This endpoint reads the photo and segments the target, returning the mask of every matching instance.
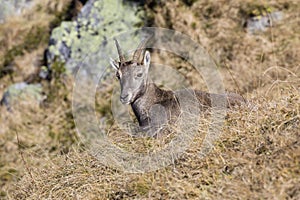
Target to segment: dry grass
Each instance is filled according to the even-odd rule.
[[[263,99],[255,102],[259,105],[254,108],[243,108],[228,113],[228,119],[221,138],[210,155],[204,159],[200,159],[197,153],[200,149],[201,134],[197,136],[188,151],[170,167],[153,172],[142,174],[130,174],[111,168],[106,167],[97,160],[85,152],[80,152],[74,147],[70,153],[62,155],[51,154],[44,144],[40,144],[35,140],[39,148],[27,148],[23,151],[30,170],[26,172],[24,177],[8,192],[15,198],[27,198],[31,199],[44,198],[70,199],[74,198],[101,199],[108,198],[112,199],[127,198],[147,198],[152,199],[167,198],[184,199],[188,198],[231,199],[250,199],[299,198],[300,193],[298,186],[300,179],[299,175],[300,153],[299,148],[300,96],[291,96],[275,102],[268,102]]]
[[[170,166],[153,172],[137,174],[124,172],[113,167],[104,166],[101,162],[79,147],[76,141],[75,127],[71,115],[71,83],[57,75],[48,86],[47,94],[53,95],[43,107],[27,106],[11,114],[1,107],[0,128],[0,175],[1,197],[11,199],[171,199],[300,199],[300,87],[300,55],[299,4],[295,1],[246,1],[234,0],[224,5],[221,1],[197,1],[189,8],[180,1],[166,1],[164,6],[159,6],[151,9],[157,12],[154,18],[155,25],[173,28],[189,35],[208,49],[218,63],[227,90],[238,91],[250,100],[251,104],[228,112],[222,134],[210,154],[201,160],[198,155],[204,135],[198,134],[186,152]],[[265,6],[284,11],[284,19],[266,32],[255,35],[248,35],[242,27],[245,13],[257,6]],[[144,151],[154,151],[157,147],[161,148],[164,144],[159,141],[143,139],[132,139],[112,125],[108,127],[110,139],[120,146],[131,150]],[[98,106],[99,115],[108,115],[110,102],[104,101],[110,96],[106,93],[106,96],[97,98]],[[180,66],[183,74],[191,80],[192,86],[201,83],[194,77],[191,67],[182,62]],[[9,84],[7,76],[1,79],[1,84]],[[169,65],[177,63],[178,59],[168,61]],[[112,92],[112,88],[108,86],[106,92]]]

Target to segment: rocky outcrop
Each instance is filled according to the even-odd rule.
[[[109,44],[106,44],[108,38],[112,39],[113,36],[121,32],[128,31],[143,25],[144,18],[144,14],[139,4],[134,1],[110,0],[90,0],[85,3],[75,21],[63,21],[60,26],[56,28],[52,31],[46,55],[47,66],[43,66],[39,71],[39,76],[43,79],[48,79],[51,71],[62,71],[71,74],[76,72],[79,67],[86,69],[85,73],[95,73],[104,68],[105,63],[109,62],[109,57],[102,57],[100,48]],[[39,103],[43,100],[42,91],[42,86],[39,84],[29,84],[25,82],[21,82],[12,85],[7,88],[1,100],[1,105],[5,105],[9,109],[13,109],[16,105],[26,103]],[[4,1],[0,8],[6,11],[10,9],[5,9],[10,1]],[[30,4],[30,1],[19,0],[14,2],[20,2]],[[57,66],[66,68],[62,70],[56,69]],[[64,63],[64,65],[55,65],[55,63]],[[111,46],[112,51],[115,50],[115,46]],[[126,48],[126,43],[121,44]],[[6,14],[1,12],[0,16]],[[84,68],[86,66],[94,66],[90,67]],[[19,4],[17,3],[10,6]]]
[[[84,67],[84,65],[95,66],[95,71],[102,67],[101,60],[103,60],[99,54],[101,44],[102,45],[106,46],[106,40],[117,33],[127,31],[139,26],[143,25],[143,12],[139,10],[137,3],[132,3],[116,0],[90,0],[85,4],[76,20],[74,21],[62,22],[61,25],[53,30],[51,35],[49,47],[46,54],[47,58],[48,67],[51,68],[51,64],[55,61],[65,62],[66,71],[72,73],[76,72],[79,67]],[[86,72],[90,74],[94,72]]]

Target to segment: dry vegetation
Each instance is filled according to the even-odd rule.
[[[269,1],[233,0],[229,2],[208,0],[202,1],[182,1],[176,0],[158,4],[154,1],[148,1],[146,8],[150,13],[156,13],[152,17],[154,25],[174,29],[187,34],[204,46],[216,60],[224,79],[225,86],[228,90],[237,91],[250,100],[251,104],[228,112],[222,134],[211,153],[201,160],[198,155],[202,138],[199,134],[186,152],[170,166],[153,172],[137,174],[124,172],[113,167],[105,166],[78,145],[71,109],[71,80],[63,76],[58,69],[52,81],[43,83],[48,99],[43,106],[29,105],[21,105],[13,114],[6,111],[5,107],[0,107],[0,152],[0,198],[11,199],[174,199],[300,199],[300,24],[300,6],[297,1],[289,0]],[[0,47],[0,70],[10,50],[19,45],[23,48],[24,38],[38,27],[45,27],[48,31],[55,16],[37,11],[24,16],[31,16],[31,22],[26,24],[20,16],[0,26],[0,42],[6,45]],[[246,17],[256,8],[263,9],[270,8],[274,10],[282,10],[285,18],[266,31],[253,35],[247,34],[243,26]],[[42,52],[46,46],[45,42],[36,44],[31,50],[22,49],[22,54],[9,58],[19,70],[11,74],[12,80],[7,74],[1,78],[0,95],[6,86],[17,80],[22,80],[35,59],[42,60]],[[113,125],[109,130],[111,139],[120,142],[120,146],[132,144],[134,149],[149,147],[149,141],[142,142],[125,136]],[[174,66],[182,65],[180,70],[195,85],[202,82],[193,77],[193,70],[182,62]],[[99,98],[99,111],[101,115],[108,114],[110,102],[105,102],[106,97]],[[56,5],[54,10],[60,13],[62,6]],[[49,10],[48,3],[41,8]],[[173,65],[178,58],[168,62]]]

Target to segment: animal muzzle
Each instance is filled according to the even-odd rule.
[[[120,96],[120,100],[122,104],[130,104],[131,102],[132,94],[130,93],[125,93],[127,94],[123,94]]]

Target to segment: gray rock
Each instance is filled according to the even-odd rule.
[[[269,15],[263,16],[258,16],[252,17],[247,20],[247,31],[252,34],[262,31],[266,31],[267,28],[271,26],[271,23],[275,23],[283,18],[283,13],[279,11],[275,12],[274,12],[267,14]]]
[[[118,33],[131,30],[143,24],[143,11],[139,11],[139,4],[129,3],[119,0],[89,0],[82,9],[79,15],[75,21],[62,22],[60,26],[54,29],[52,32],[48,50],[46,55],[49,71],[54,61],[64,62],[67,73],[75,73],[79,67],[85,67],[86,69],[85,73],[95,73],[104,68],[104,66],[109,59],[105,56],[101,54],[101,47],[112,44],[107,44],[107,40]],[[122,47],[126,48],[126,43],[122,43]],[[115,49],[112,45],[111,49],[114,51]],[[94,66],[93,68],[85,66]]]
[[[18,15],[25,9],[32,7],[33,3],[32,0],[0,0],[0,23],[3,23],[7,17],[14,15]]]
[[[20,82],[12,85],[7,88],[0,102],[3,106],[4,104],[10,111],[16,105],[24,103],[37,103],[37,104],[41,103],[43,99],[42,92],[42,86],[39,84],[28,84],[24,82]]]

